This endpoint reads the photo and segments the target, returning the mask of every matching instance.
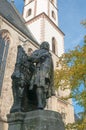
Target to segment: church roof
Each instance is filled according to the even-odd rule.
[[[0,0],[0,15],[6,19],[8,21],[14,26],[27,36],[27,37],[33,41],[38,44],[38,43],[35,38],[30,31],[26,26],[25,24],[25,20],[23,19],[22,15],[20,15],[18,11],[14,5],[12,4],[14,3],[10,3],[6,0]]]

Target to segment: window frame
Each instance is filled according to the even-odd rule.
[[[55,37],[52,37],[52,51],[55,55],[56,53],[56,41]]]
[[[26,17],[27,17],[31,16],[32,12],[32,9],[31,8],[27,10]]]
[[[0,38],[2,38],[3,42],[0,43],[0,44],[4,44],[4,48],[2,54],[3,52],[1,59],[2,57],[1,61],[0,68],[0,96],[1,94],[1,93],[3,82],[5,70],[7,57],[10,43],[10,39],[9,32],[8,31],[3,29],[3,30],[0,31]]]
[[[52,9],[52,17],[55,21],[56,19],[56,15],[54,11]]]

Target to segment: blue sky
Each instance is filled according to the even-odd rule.
[[[65,33],[65,43],[64,41],[65,45],[64,43],[65,47],[65,51],[72,49],[79,44],[79,45],[83,44],[84,35],[86,35],[86,30],[80,23],[81,21],[86,19],[86,0],[58,0],[58,9],[59,25],[60,29]],[[15,4],[17,8],[19,11],[20,12],[22,13],[23,6],[24,2],[24,0],[15,0]],[[76,113],[81,110],[83,110],[80,107],[75,105],[75,101],[74,104]]]
[[[67,51],[69,49],[73,49],[76,45],[84,43],[83,42],[83,38],[86,33],[86,29],[80,24],[81,21],[86,19],[86,0],[58,0],[59,17],[59,26],[65,34],[65,50]]]

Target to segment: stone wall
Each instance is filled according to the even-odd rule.
[[[30,40],[30,39],[20,32],[9,23],[5,20],[3,18],[3,23],[0,30],[1,31],[5,30],[3,29],[8,30],[10,38],[10,43],[8,53],[6,64],[5,72],[4,77],[2,88],[1,92],[0,101],[0,115],[4,121],[5,120],[7,119],[6,116],[9,112],[13,102],[12,89],[11,90],[12,84],[11,76],[14,70],[15,65],[16,61],[17,51],[17,47],[18,45],[22,45],[25,49],[27,53],[28,52],[28,48],[32,48],[34,51],[37,47],[38,46],[31,41]],[[25,43],[26,39],[28,39],[27,42],[26,41]]]

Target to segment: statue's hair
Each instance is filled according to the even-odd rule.
[[[43,49],[49,50],[50,47],[48,42],[46,41],[45,41],[41,43],[40,48]]]

